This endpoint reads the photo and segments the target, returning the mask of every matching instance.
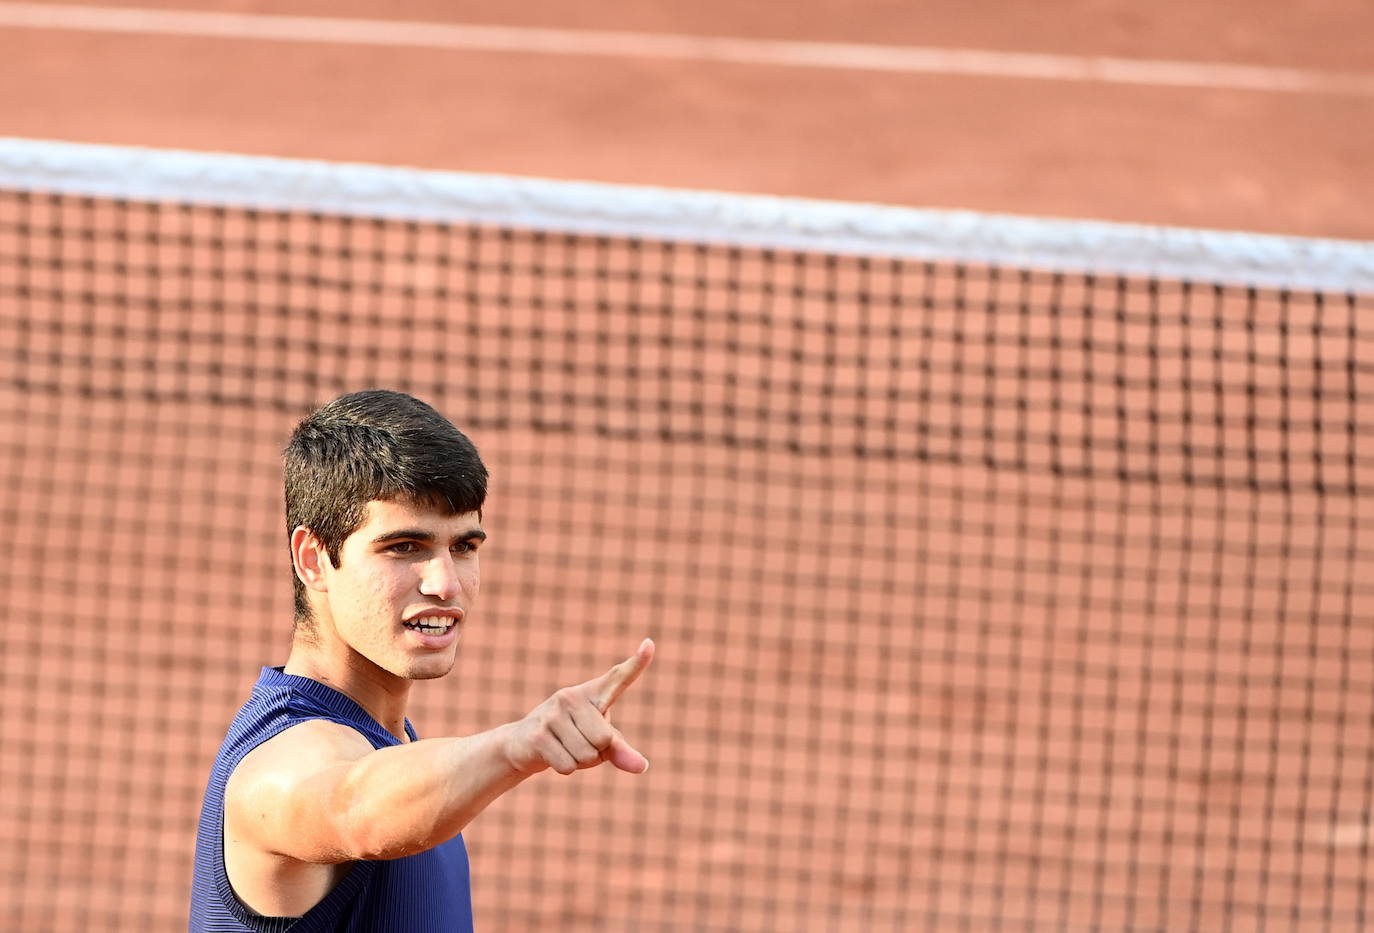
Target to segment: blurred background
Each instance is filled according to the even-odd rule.
[[[0,184],[0,627],[0,928],[55,931],[184,929],[196,815],[213,752],[261,666],[285,660],[291,597],[277,457],[291,426],[311,405],[367,384],[406,389],[432,402],[475,438],[494,473],[482,603],[451,679],[416,691],[420,734],[463,734],[519,715],[555,688],[596,674],[652,634],[660,657],[616,712],[655,767],[641,781],[599,771],[519,789],[469,828],[479,930],[1360,930],[1369,924],[1374,785],[1374,590],[1368,585],[1371,367],[1370,292],[1093,272],[829,253],[251,206],[253,176],[240,162],[246,206],[137,195],[138,155],[129,153],[130,194],[95,197]],[[0,2],[0,136],[306,159],[1363,241],[1374,239],[1374,6],[1355,0],[746,3],[182,2],[122,6]]]

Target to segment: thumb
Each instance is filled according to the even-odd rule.
[[[610,746],[603,750],[602,758],[618,769],[629,773],[640,774],[648,770],[649,762],[647,758],[635,749],[621,736],[617,735]]]

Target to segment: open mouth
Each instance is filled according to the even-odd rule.
[[[427,635],[436,636],[446,634],[455,625],[455,620],[448,618],[422,618],[403,623],[406,628]]]

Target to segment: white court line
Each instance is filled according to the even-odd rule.
[[[0,26],[101,32],[372,45],[543,54],[631,57],[745,64],[1024,79],[1034,79],[1366,97],[1374,97],[1374,75],[1321,72],[1299,69],[1228,64],[921,47],[714,37],[674,34],[493,26],[400,21],[30,3],[0,2]]]

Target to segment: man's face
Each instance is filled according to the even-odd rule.
[[[479,590],[478,548],[485,538],[476,512],[448,516],[423,503],[373,500],[367,504],[364,523],[342,543],[338,568],[325,559],[323,570],[328,587],[325,593],[330,619],[321,626],[320,637],[337,637],[342,643],[383,670],[404,679],[429,679],[446,675],[452,668],[465,614],[472,608]]]

